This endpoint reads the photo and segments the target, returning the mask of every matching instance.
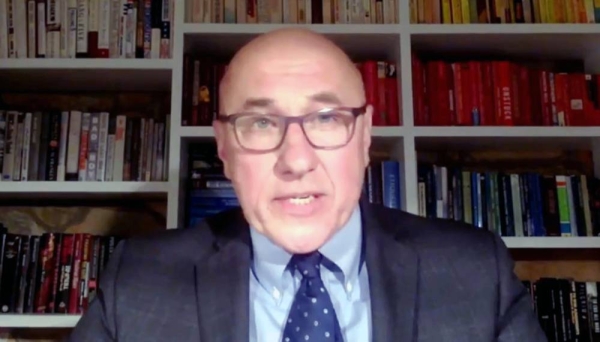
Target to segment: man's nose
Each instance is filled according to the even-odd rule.
[[[299,124],[294,123],[289,126],[285,137],[280,149],[276,168],[279,174],[287,178],[298,178],[315,169],[318,163],[318,159],[314,149],[309,142],[304,134],[302,129]]]

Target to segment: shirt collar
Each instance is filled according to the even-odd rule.
[[[319,250],[323,256],[333,263],[341,270],[341,280],[349,293],[353,289],[346,284],[352,284],[358,277],[359,269],[361,258],[362,242],[361,217],[360,208],[357,206],[345,226],[333,235]],[[253,256],[252,269],[260,284],[270,293],[276,290],[282,293],[287,285],[283,281],[284,277],[284,273],[291,258],[293,255],[275,244],[265,236],[261,234],[251,227],[250,232],[253,249]],[[348,247],[353,245],[353,249]]]

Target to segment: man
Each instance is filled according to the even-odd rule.
[[[302,29],[283,29],[259,37],[241,49],[232,60],[221,84],[220,114],[213,126],[226,176],[232,180],[242,208],[211,217],[198,227],[169,231],[157,237],[133,239],[120,244],[102,278],[99,294],[70,336],[72,341],[348,341],[408,341],[412,342],[471,341],[546,341],[532,309],[530,296],[512,271],[513,263],[500,237],[455,222],[427,219],[366,203],[360,196],[371,143],[371,106],[366,106],[361,75],[346,55],[326,38]]]

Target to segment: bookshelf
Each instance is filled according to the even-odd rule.
[[[561,147],[584,147],[592,150],[595,176],[600,178],[600,127],[429,127],[414,125],[411,54],[413,50],[428,51],[442,55],[464,55],[474,51],[482,51],[490,55],[534,57],[545,56],[556,59],[583,58],[586,71],[600,73],[600,55],[597,51],[600,41],[600,24],[412,24],[409,19],[409,1],[399,1],[400,24],[198,24],[185,22],[184,6],[175,6],[172,59],[0,59],[0,90],[54,89],[67,91],[80,90],[92,91],[101,90],[169,91],[171,101],[168,161],[169,167],[168,182],[0,182],[0,199],[31,197],[66,197],[83,198],[132,196],[149,197],[163,196],[167,198],[167,230],[184,226],[184,205],[187,164],[186,152],[190,142],[209,141],[215,136],[211,127],[183,126],[181,120],[184,52],[199,51],[230,56],[243,44],[258,34],[289,26],[305,26],[328,36],[338,43],[353,57],[389,59],[396,62],[402,126],[373,127],[373,149],[387,149],[401,164],[403,210],[418,214],[418,191],[417,156],[421,147],[445,147],[461,149],[501,146],[514,148]],[[503,237],[510,249],[545,250],[549,249],[600,250],[600,237]],[[51,328],[71,327],[77,323],[78,315],[28,315],[0,315],[0,328]]]

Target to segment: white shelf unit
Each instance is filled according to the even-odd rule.
[[[100,89],[171,90],[171,121],[169,163],[171,170],[168,182],[154,184],[150,183],[97,184],[85,183],[0,183],[0,196],[19,194],[114,194],[148,194],[163,193],[168,195],[167,228],[174,228],[183,226],[183,169],[186,146],[191,141],[212,139],[214,135],[211,127],[181,127],[183,55],[188,50],[201,47],[202,51],[232,55],[236,49],[256,35],[275,29],[290,26],[307,27],[330,37],[355,58],[388,58],[397,61],[403,126],[399,127],[373,127],[374,147],[390,148],[403,165],[403,184],[405,210],[417,213],[417,177],[416,170],[417,152],[420,146],[433,146],[466,147],[501,144],[519,146],[558,144],[590,147],[594,149],[596,173],[600,173],[600,127],[414,127],[413,120],[411,61],[411,49],[432,49],[442,54],[447,51],[482,51],[514,56],[545,56],[549,58],[583,58],[589,71],[600,71],[599,49],[595,48],[600,42],[600,25],[590,24],[454,24],[450,25],[408,24],[408,2],[400,1],[401,24],[332,24],[303,25],[299,24],[200,24],[184,23],[184,6],[175,6],[174,44],[173,59],[8,59],[0,60],[0,76],[9,82],[2,82],[0,89],[27,89],[50,86],[66,90],[77,89],[81,90]],[[545,240],[536,238],[534,248],[546,244]],[[56,75],[60,75],[61,82],[56,82]],[[548,241],[548,247],[556,244]],[[520,243],[514,246],[528,246]]]
[[[54,329],[59,328],[71,328],[75,326],[81,317],[81,315],[53,314],[0,314],[0,328],[50,328]]]
[[[91,90],[100,89],[171,90],[171,123],[169,161],[170,169],[168,182],[158,183],[94,183],[0,182],[0,196],[39,195],[67,195],[80,193],[110,195],[163,193],[167,195],[167,228],[172,229],[183,225],[184,170],[186,145],[191,141],[212,139],[214,135],[211,127],[181,127],[183,56],[185,51],[194,47],[201,47],[203,51],[229,54],[256,35],[278,28],[290,26],[306,26],[330,37],[355,58],[387,58],[397,61],[403,127],[374,127],[374,146],[390,148],[403,165],[403,202],[407,211],[417,213],[417,152],[419,147],[429,145],[465,148],[497,144],[534,147],[553,143],[572,146],[586,146],[593,149],[596,176],[600,176],[600,127],[415,127],[413,121],[411,52],[413,48],[434,49],[442,57],[445,52],[464,52],[480,50],[505,56],[545,56],[549,58],[584,58],[587,71],[600,73],[600,25],[588,24],[484,24],[420,25],[408,23],[408,1],[400,1],[401,25],[368,25],[346,24],[341,25],[247,24],[184,24],[184,6],[175,6],[174,45],[173,58],[169,60],[111,59],[55,60],[26,59],[20,60],[0,60],[0,89],[30,89],[34,87],[51,87],[66,90]],[[600,248],[600,238],[576,237],[504,237],[509,248],[539,249],[544,248]],[[0,327],[52,327],[73,326],[79,316],[41,315],[0,315]],[[59,74],[61,82],[55,82]]]

